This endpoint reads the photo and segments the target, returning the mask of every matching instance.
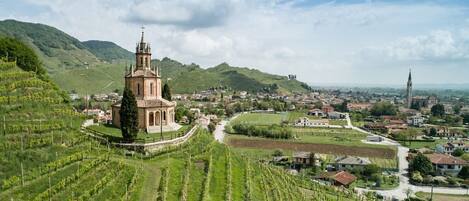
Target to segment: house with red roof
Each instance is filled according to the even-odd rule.
[[[467,161],[461,159],[450,155],[445,154],[441,154],[433,153],[435,154],[430,154],[424,155],[428,157],[432,164],[436,173],[442,175],[450,175],[454,176],[458,174],[462,168],[463,166],[468,165]]]
[[[347,187],[357,179],[357,177],[352,174],[351,174],[346,171],[334,171],[332,172],[325,172],[321,174],[318,178],[319,179],[329,182],[333,185],[338,186],[343,186]]]

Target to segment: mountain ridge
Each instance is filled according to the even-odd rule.
[[[0,37],[14,37],[30,45],[38,54],[41,61],[53,80],[63,89],[69,91],[75,91],[82,94],[106,93],[116,90],[122,90],[125,67],[134,62],[133,53],[109,41],[92,40],[83,42],[54,27],[37,23],[22,22],[13,20],[0,21]],[[160,60],[156,59],[152,61],[154,65],[158,65],[161,69],[163,77],[166,81],[171,77],[170,85],[174,93],[192,93],[213,87],[222,86],[236,90],[243,90],[253,92],[273,92],[284,93],[304,92],[309,90],[309,85],[296,80],[288,80],[286,76],[274,75],[250,68],[229,66],[226,62],[209,68],[202,68],[196,64],[184,64],[166,57]]]

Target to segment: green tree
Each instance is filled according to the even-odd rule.
[[[281,149],[277,149],[273,152],[273,156],[276,157],[283,156],[284,154],[282,150]]]
[[[463,166],[463,167],[459,173],[458,172],[458,177],[462,178],[463,179],[469,179],[469,166]]]
[[[172,97],[171,98],[171,93],[169,85],[166,83],[165,82],[162,92],[162,97],[167,100],[170,101],[171,101]]]
[[[465,113],[460,116],[463,118],[463,123],[465,124],[469,124],[469,113]]]
[[[210,122],[208,126],[208,129],[210,133],[213,133],[215,130],[216,129],[216,125],[212,122]]]
[[[460,114],[462,106],[462,105],[458,103],[459,104],[455,104],[453,107],[453,110],[455,114]]]
[[[373,106],[370,111],[372,115],[376,116],[389,115],[396,115],[397,111],[396,107],[392,104],[389,102],[388,102],[382,101],[384,102],[379,102],[373,105]]]
[[[16,61],[17,65],[22,69],[26,71],[30,71],[34,72],[42,79],[44,79],[46,72],[44,68],[42,68],[41,64],[37,56],[33,50],[29,47],[20,41],[16,39],[10,38],[0,38],[0,57],[7,58],[8,61]]]
[[[430,127],[429,135],[435,137],[433,136],[437,136],[437,132],[436,128],[432,127],[431,129]]]
[[[445,109],[443,105],[441,104],[437,104],[433,106],[432,105],[431,112],[433,116],[443,116],[445,113]]]
[[[460,157],[461,156],[465,153],[464,150],[460,149],[462,148],[457,148],[453,151],[452,155],[456,157]]]
[[[138,132],[138,112],[137,103],[135,97],[130,89],[126,87],[124,90],[121,106],[119,113],[120,117],[120,123],[122,135],[124,139],[128,141],[132,141],[136,139]]]
[[[412,172],[417,171],[425,175],[429,174],[433,172],[433,167],[431,161],[426,156],[421,153],[419,153],[410,161],[409,166],[409,168]]]
[[[369,164],[365,166],[363,170],[363,174],[364,176],[368,176],[369,177],[373,175],[381,172],[381,168],[375,164]]]

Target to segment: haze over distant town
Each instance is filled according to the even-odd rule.
[[[153,58],[169,57],[185,63],[196,63],[204,67],[209,67],[225,62],[235,66],[245,66],[276,74],[296,74],[298,79],[310,83],[320,83],[328,85],[346,85],[350,83],[361,85],[396,85],[403,86],[408,70],[412,68],[416,88],[419,84],[430,83],[435,84],[437,88],[450,85],[438,85],[445,83],[459,84],[467,82],[469,54],[469,15],[467,11],[469,4],[464,1],[454,1],[443,3],[439,1],[421,1],[417,4],[406,1],[266,1],[254,1],[209,0],[201,2],[145,0],[141,1],[97,1],[93,0],[71,1],[57,1],[7,0],[0,2],[0,20],[10,19],[47,24],[56,27],[81,40],[95,39],[112,41],[128,50],[132,51],[138,39],[139,28],[143,25],[150,36],[148,39],[156,53]]]

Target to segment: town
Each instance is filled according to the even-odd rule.
[[[59,1],[6,0],[0,3],[0,200],[63,201],[111,200],[134,201],[459,201],[469,201],[469,67],[469,3],[462,1],[343,1],[269,0],[265,1],[217,0]]]

